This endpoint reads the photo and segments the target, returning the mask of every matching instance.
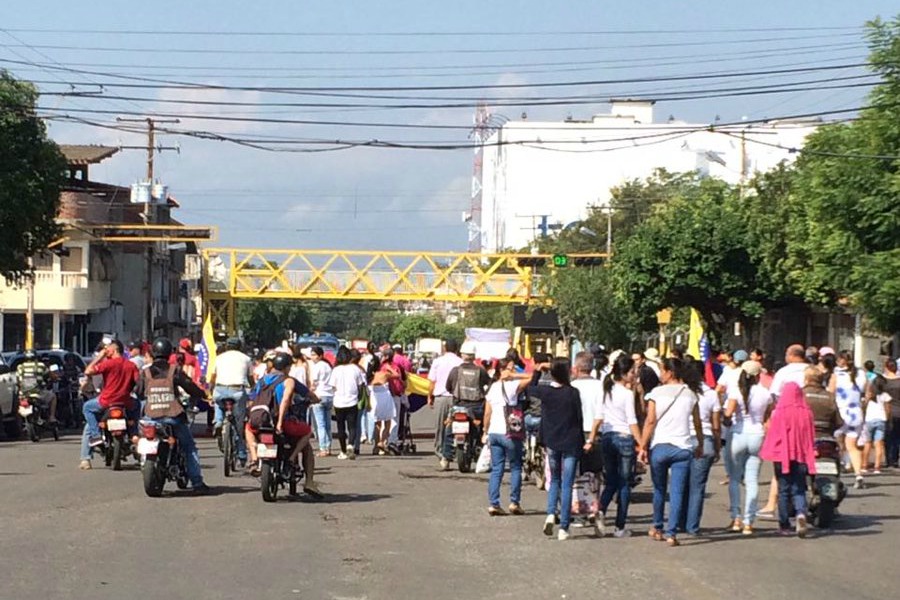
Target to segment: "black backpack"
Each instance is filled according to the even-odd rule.
[[[280,375],[267,385],[262,385],[256,395],[253,402],[253,407],[263,406],[271,410],[275,404],[275,393],[277,386],[285,381],[286,377],[284,375]]]
[[[478,402],[483,401],[485,397],[481,382],[481,368],[475,364],[469,363],[462,363],[457,367],[457,375],[453,392],[453,396],[457,402]]]

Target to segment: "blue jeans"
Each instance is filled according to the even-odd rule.
[[[601,512],[605,514],[614,497],[618,497],[618,503],[615,522],[616,529],[624,529],[630,501],[630,487],[629,483],[634,465],[635,457],[635,441],[633,436],[614,432],[607,432],[602,435],[601,440],[605,479],[606,483],[599,501]]]
[[[240,461],[247,461],[247,452],[244,431],[244,420],[246,409],[248,396],[245,388],[222,386],[216,386],[213,392],[213,397],[215,408],[214,424],[221,425],[224,420],[224,399],[229,398],[234,399],[233,416],[237,425],[239,441],[237,447],[237,454]]]
[[[563,452],[548,449],[547,453],[550,469],[550,485],[548,493],[547,515],[555,515],[558,504],[560,504],[560,529],[568,531],[571,520],[572,492],[580,453]]]
[[[202,476],[197,448],[185,415],[177,417],[167,417],[154,420],[159,423],[171,425],[180,450],[185,455],[186,468],[188,477],[193,487],[197,487],[204,484]]]
[[[733,467],[733,473],[730,478],[729,485],[730,511],[732,520],[741,518],[741,510],[740,501],[742,480],[745,488],[745,498],[743,516],[743,523],[751,526],[755,519],[758,504],[759,476],[761,461],[759,454],[763,441],[763,434],[745,433],[733,433],[731,442],[731,446],[728,452],[731,456]]]
[[[360,412],[359,432],[361,436],[365,435],[366,439],[371,443],[375,444],[375,430],[376,422],[373,413],[368,410]]]
[[[807,465],[791,461],[790,466],[790,471],[787,475],[782,472],[782,463],[778,462],[773,463],[778,484],[778,503],[779,525],[783,530],[790,527],[789,517],[792,502],[796,515],[806,516],[807,510],[806,492],[807,488]]]
[[[891,425],[888,438],[889,443],[887,449],[886,456],[888,465],[896,466],[900,457],[900,417],[894,416],[892,413],[891,421]]]
[[[314,416],[316,429],[316,437],[318,441],[318,447],[319,451],[330,451],[332,444],[332,421],[331,417],[333,406],[333,397],[322,397],[320,402],[310,405]]]
[[[511,477],[510,484],[510,503],[519,505],[521,496],[522,474],[523,440],[511,440],[504,435],[495,433],[488,436],[491,456],[491,471],[489,480],[488,493],[490,505],[496,507],[500,507],[500,489],[507,459],[509,461]]]
[[[453,460],[454,456],[454,448],[453,450],[454,437],[452,431],[452,427],[446,427],[445,432],[443,450],[443,457],[447,460]],[[470,417],[483,422],[484,414],[484,402],[478,404],[462,405],[454,404],[453,406],[464,406],[468,408]],[[474,433],[470,431],[470,436],[474,438]],[[452,407],[449,414],[452,416]]]
[[[683,506],[679,524],[679,528],[694,536],[699,533],[704,504],[708,478],[715,457],[714,440],[710,437],[704,437],[704,457],[692,459],[687,487],[688,500]]]
[[[88,431],[91,438],[99,438],[101,435],[99,424],[99,419],[106,410],[100,406],[99,400],[96,398],[84,402],[83,407],[83,414]],[[140,417],[140,408],[138,407],[130,410],[126,408],[126,418],[136,423]]]
[[[650,455],[651,474],[654,488],[653,499],[653,526],[658,531],[663,531],[666,537],[676,537],[677,523],[685,501],[685,487],[689,477],[692,456],[692,450],[680,448],[670,444],[660,444],[652,448]],[[665,506],[667,489],[668,489],[671,503],[669,517],[664,530],[665,514]],[[671,486],[669,486],[670,469],[671,471]]]
[[[83,428],[83,433],[81,438],[80,451],[80,459],[90,461],[92,458],[92,450],[89,443],[90,441],[90,435],[88,427],[86,423]]]

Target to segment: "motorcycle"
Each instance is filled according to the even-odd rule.
[[[32,442],[39,442],[41,438],[41,432],[44,431],[50,432],[54,440],[58,440],[60,435],[58,423],[49,421],[50,414],[49,404],[45,404],[40,395],[36,393],[23,396],[19,398],[18,414],[21,418],[25,429],[28,436]]]
[[[134,421],[127,418],[124,407],[114,406],[105,410],[99,424],[104,439],[103,452],[106,466],[118,471],[122,469],[122,462],[128,455],[133,453],[131,438],[129,432],[135,425]]]
[[[225,477],[238,470],[238,449],[241,439],[243,428],[243,424],[238,424],[234,415],[234,407],[235,401],[231,398],[225,398],[223,401],[224,413],[224,418],[218,440],[219,448],[223,455],[224,471]]]
[[[847,494],[846,487],[841,480],[841,450],[836,441],[829,439],[816,439],[815,444],[815,453],[816,475],[811,476],[812,484],[809,488],[808,510],[810,523],[820,529],[830,528],[838,506]]]
[[[261,428],[258,435],[257,453],[260,463],[260,476],[262,496],[265,502],[276,502],[278,490],[287,484],[291,497],[297,494],[298,483],[302,480],[305,474],[300,461],[296,462],[288,461],[294,448],[294,442],[286,436],[277,434],[273,428]]]
[[[545,483],[545,472],[544,449],[539,440],[539,436],[537,431],[529,430],[526,435],[525,444],[524,474],[526,478],[531,479],[539,490],[544,489]]]
[[[481,450],[481,427],[482,421],[476,419],[469,408],[462,406],[452,406],[450,413],[450,422],[455,458],[460,473],[467,473],[471,471],[472,464],[477,458]]]
[[[138,442],[137,451],[139,455],[145,494],[150,497],[161,497],[166,481],[175,481],[178,488],[182,490],[187,489],[189,482],[187,471],[186,460],[178,445],[171,425],[158,423],[152,420],[144,419],[141,423],[141,436]]]

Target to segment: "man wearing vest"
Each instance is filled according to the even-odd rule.
[[[169,360],[173,352],[173,344],[166,338],[157,338],[152,345],[153,362],[142,373],[138,389],[138,396],[145,400],[144,415],[157,422],[170,425],[177,440],[180,452],[185,454],[187,475],[196,494],[208,494],[213,490],[204,483],[201,471],[198,453],[183,406],[180,401],[179,387],[195,399],[204,399],[206,395],[179,366],[170,364]]]
[[[37,358],[33,350],[26,350],[25,359],[17,368],[17,382],[20,396],[31,398],[38,398],[43,406],[49,406],[49,421],[53,424],[57,419],[56,414],[57,396],[50,389],[50,372],[45,364]]]
[[[447,379],[446,389],[453,397],[453,405],[467,408],[474,419],[481,421],[484,415],[485,393],[492,380],[483,367],[474,364],[476,348],[474,342],[464,342],[460,352],[463,363],[452,369]],[[443,457],[440,464],[442,470],[448,470],[450,462],[453,458],[453,436],[451,428],[446,428],[444,436]]]

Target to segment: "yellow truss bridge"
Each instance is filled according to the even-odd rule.
[[[216,330],[235,331],[235,301],[239,299],[286,299],[524,303],[546,302],[539,285],[538,267],[554,265],[554,256],[506,253],[489,254],[441,252],[381,252],[359,251],[227,249],[204,249],[204,303]],[[567,256],[578,264],[597,264],[605,258],[605,254],[579,254]]]

